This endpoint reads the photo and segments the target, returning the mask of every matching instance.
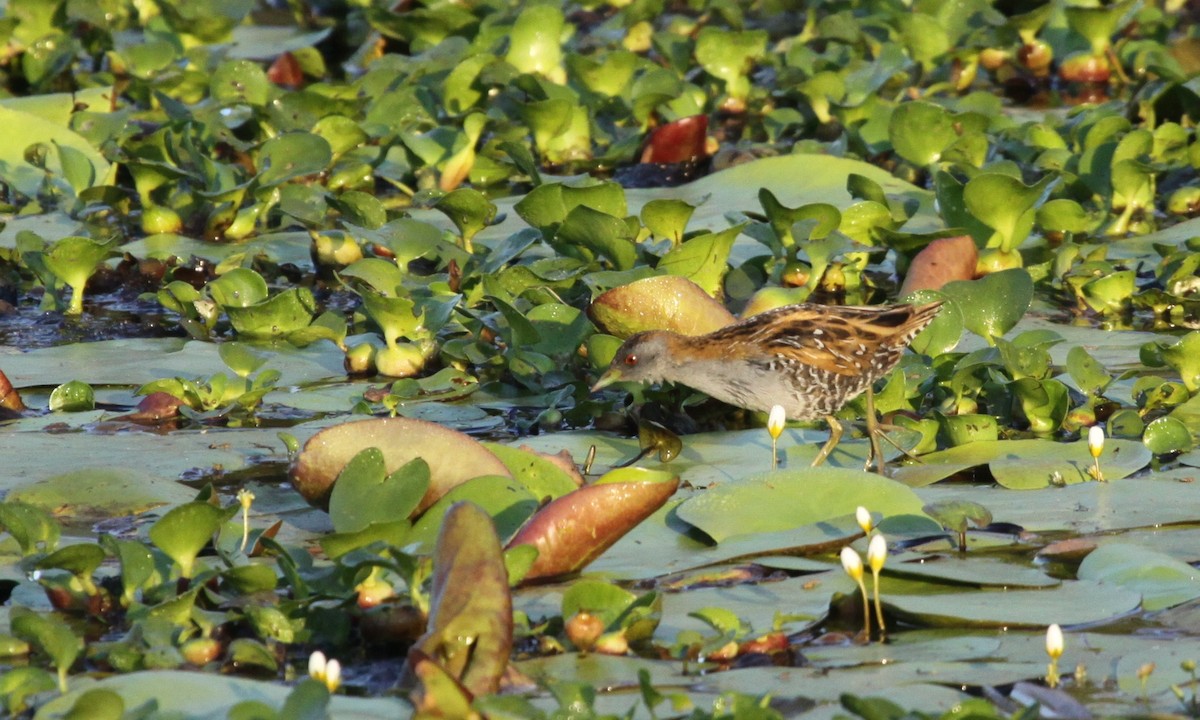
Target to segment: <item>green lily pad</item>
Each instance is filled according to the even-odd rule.
[[[884,601],[903,621],[931,627],[1045,627],[1052,623],[1071,625],[1102,622],[1117,618],[1137,608],[1141,600],[1140,593],[1082,580],[1065,582],[1052,588],[1031,590],[977,590],[969,592],[909,594],[904,587],[884,591]]]
[[[1141,593],[1143,609],[1155,611],[1181,604],[1200,597],[1200,579],[1191,565],[1146,547],[1119,542],[1104,543],[1085,557],[1077,572],[1078,579],[1098,582],[1107,587],[1114,587]]]
[[[833,468],[814,468],[805,470],[789,470],[751,476],[735,483],[724,483],[684,502],[677,510],[679,518],[695,526],[719,543],[738,535],[782,531],[853,514],[860,504],[884,515],[921,514],[922,502],[910,489],[892,480],[867,472]]]
[[[1028,439],[1024,440],[975,442],[922,456],[921,463],[897,468],[895,478],[908,486],[917,487],[931,484],[969,468],[987,464],[998,483],[1012,489],[1032,489],[1094,480],[1089,472],[1093,462],[1085,439],[1070,444],[1048,440]],[[1099,461],[1106,480],[1119,480],[1144,468],[1151,461],[1150,452],[1139,442],[1111,439],[1106,442]]]

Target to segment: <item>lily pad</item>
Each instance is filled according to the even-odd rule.
[[[498,458],[469,436],[428,422],[406,418],[384,418],[343,423],[321,431],[309,439],[289,471],[289,476],[293,484],[310,503],[326,505],[334,480],[350,460],[362,450],[376,446],[383,452],[386,470],[390,474],[415,458],[422,458],[429,465],[430,477],[429,489],[414,512],[422,512],[453,487],[467,480],[484,475],[511,476],[507,468]]]
[[[895,475],[897,480],[912,487],[919,487],[937,482],[972,467],[987,465],[998,483],[1012,489],[1033,489],[1051,486],[1093,481],[1089,471],[1093,462],[1086,440],[1069,443],[1037,439],[978,441],[923,456],[920,463],[897,468]],[[1111,481],[1127,477],[1147,466],[1151,459],[1150,453],[1141,442],[1111,439],[1106,441],[1100,462],[1105,479]]]
[[[922,501],[909,488],[892,480],[868,472],[833,468],[814,468],[805,470],[789,470],[751,476],[738,483],[724,483],[686,501],[677,510],[678,517],[700,529],[718,543],[738,535],[782,531],[854,514],[858,506],[867,505],[870,510],[884,515],[921,514]]]
[[[883,591],[885,604],[905,622],[934,627],[1045,627],[1051,624],[1076,625],[1114,620],[1137,609],[1142,595],[1133,591],[1081,580],[1061,584],[1052,588],[1032,590],[980,590],[952,593],[907,594],[903,588]]]

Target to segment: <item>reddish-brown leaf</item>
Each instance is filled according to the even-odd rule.
[[[267,74],[269,80],[276,85],[291,90],[299,89],[304,84],[303,72],[297,58],[289,51],[278,56],[268,69]]]
[[[6,374],[0,371],[0,408],[2,408],[16,412],[22,412],[27,409],[19,393],[12,385]]]
[[[695,115],[677,120],[660,126],[654,129],[644,143],[640,163],[678,163],[701,159],[707,156],[707,139],[708,119],[706,115]]]
[[[586,566],[664,504],[673,495],[680,481],[676,477],[669,481],[617,482],[589,485],[554,500],[536,513],[509,543],[509,547],[532,544],[538,551],[538,556],[524,579],[528,581],[545,579],[577,572]]]
[[[174,418],[179,415],[178,408],[184,404],[182,400],[169,393],[163,392],[155,392],[148,395],[139,402],[134,412],[113,419],[142,424],[157,424]]]
[[[948,238],[940,238],[933,241],[914,257],[900,291],[900,297],[919,290],[937,290],[951,281],[974,279],[978,259],[978,252],[973,239],[967,235]]]

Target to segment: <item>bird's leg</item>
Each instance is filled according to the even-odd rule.
[[[841,439],[843,432],[843,428],[836,418],[830,415],[825,417],[830,429],[830,436],[812,463],[812,467],[817,467],[823,463]]]
[[[880,423],[878,427],[881,431],[880,437],[891,445],[909,459],[919,463],[925,462],[921,458],[915,455],[908,449],[902,446],[887,433],[887,431],[898,430],[904,430],[905,428],[896,425],[884,423]]]
[[[886,476],[885,460],[879,440],[882,433],[876,414],[872,386],[868,385],[866,392],[866,419],[867,431],[870,443],[870,454],[863,470],[869,469],[873,457],[876,462],[879,474]]]

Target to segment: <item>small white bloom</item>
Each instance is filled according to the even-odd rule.
[[[1103,450],[1105,439],[1104,428],[1100,425],[1094,425],[1089,429],[1088,436],[1088,447],[1093,458],[1098,458]]]
[[[846,545],[841,551],[841,561],[846,573],[852,577],[857,582],[861,582],[863,575],[864,567],[861,557],[858,552]]]
[[[871,513],[863,506],[858,506],[856,512],[856,521],[866,534],[870,533],[873,527],[873,519]]]
[[[877,533],[870,541],[867,554],[868,562],[873,572],[877,575],[884,566],[888,553],[886,540],[883,535]]]
[[[324,684],[330,693],[336,692],[341,683],[341,675],[340,662],[335,659],[330,659],[327,663],[325,670]]]
[[[327,669],[327,661],[326,656],[319,650],[313,652],[310,656],[308,664],[308,675],[314,679],[324,682]]]
[[[242,508],[247,511],[250,509],[252,503],[256,498],[254,493],[245,488],[243,488],[237,492],[237,498]]]
[[[1064,650],[1064,637],[1061,627],[1057,624],[1053,624],[1048,627],[1046,635],[1046,651],[1052,660],[1057,661],[1061,656]]]
[[[774,405],[770,411],[767,425],[769,433],[773,439],[778,439],[782,433],[786,423],[786,414],[784,408],[780,405]]]

